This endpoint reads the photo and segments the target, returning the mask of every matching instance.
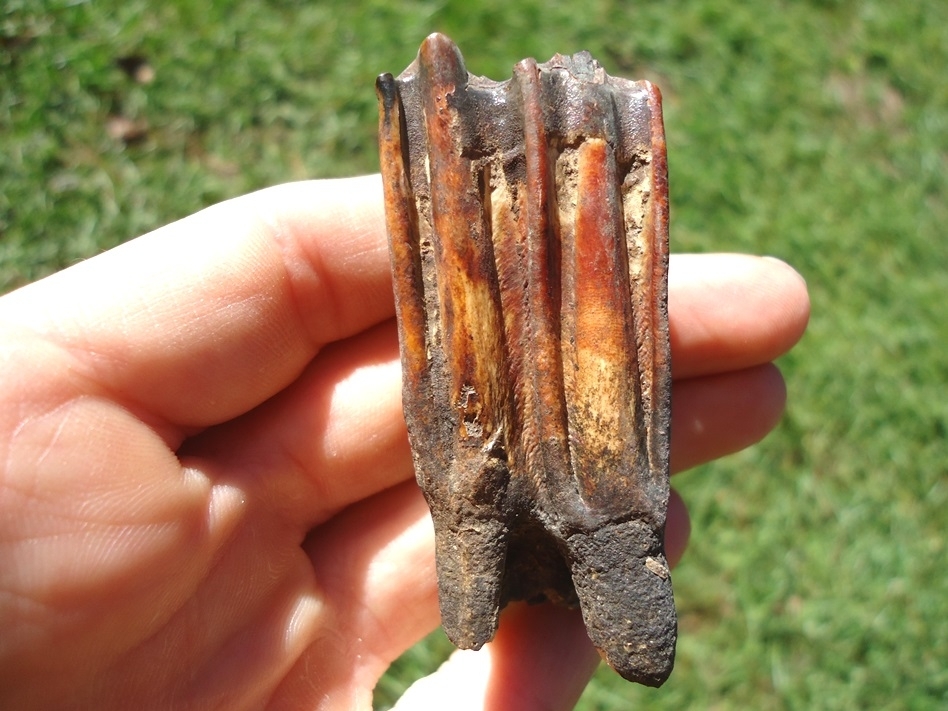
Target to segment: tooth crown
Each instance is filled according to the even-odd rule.
[[[443,626],[457,646],[476,649],[495,635],[500,609],[510,600],[549,601],[580,606],[591,638],[608,663],[627,679],[660,686],[672,669],[677,629],[672,589],[662,545],[668,496],[670,377],[667,308],[667,173],[660,93],[652,84],[611,77],[585,52],[539,64],[530,58],[515,65],[511,80],[498,82],[468,74],[456,45],[437,33],[424,40],[416,60],[399,77],[379,76],[380,150],[403,368],[403,402],[417,477],[433,513]]]

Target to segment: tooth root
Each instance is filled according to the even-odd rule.
[[[498,625],[506,549],[506,531],[503,523],[495,520],[478,520],[440,530],[436,523],[436,555],[438,560],[439,594],[443,629],[454,644],[462,649],[478,649],[493,638]]]
[[[636,520],[605,526],[595,531],[577,533],[569,538],[568,545],[572,561],[571,572],[590,639],[610,666],[627,679],[650,686],[660,686],[667,678],[673,667],[677,626],[671,580],[660,542],[653,531]]]

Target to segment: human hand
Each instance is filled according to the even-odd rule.
[[[432,531],[426,506],[415,484],[400,405],[400,375],[379,179],[369,178],[283,185],[214,207],[0,298],[0,708],[369,708],[374,685],[393,659],[438,624]],[[803,281],[780,261],[731,255],[675,256],[670,271],[670,315],[674,371],[672,467],[677,471],[742,448],[765,436],[778,419],[785,399],[782,378],[770,361],[791,347],[805,328],[809,307]],[[571,708],[598,662],[576,611],[514,604],[505,612],[497,638],[478,653],[462,652],[407,693],[400,706]],[[672,495],[666,541],[670,561],[680,559],[689,532],[681,498]]]

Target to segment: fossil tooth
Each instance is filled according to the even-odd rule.
[[[668,489],[670,370],[667,311],[667,175],[660,92],[652,84],[610,77],[588,53],[554,57],[546,64],[523,59],[504,83],[470,75],[455,44],[437,33],[424,40],[416,60],[397,78],[385,73],[376,82],[380,106],[380,150],[403,370],[403,402],[417,477],[430,506],[435,528],[441,614],[446,633],[459,648],[478,648],[496,633],[499,611],[509,600],[549,601],[580,606],[590,637],[607,662],[625,678],[653,686],[665,682],[673,665],[677,628],[671,582],[663,548]]]

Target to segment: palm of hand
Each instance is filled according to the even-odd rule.
[[[254,708],[370,706],[372,688],[391,660],[438,623],[431,534],[425,505],[413,483],[399,400],[399,371],[377,180],[286,186],[225,203],[0,300],[4,368],[0,372],[4,469],[0,479],[0,700],[13,706]],[[768,361],[791,346],[807,321],[806,288],[785,265],[751,258],[697,257],[672,262],[671,305],[675,366],[673,468],[680,469],[748,445],[770,430],[783,405],[782,380]],[[575,612],[514,606],[487,653],[462,655],[402,701],[435,697],[444,678],[457,699],[467,684],[473,704],[548,697],[567,707],[580,692],[597,660]],[[676,497],[669,512],[668,557],[679,558],[687,537],[687,517]]]

